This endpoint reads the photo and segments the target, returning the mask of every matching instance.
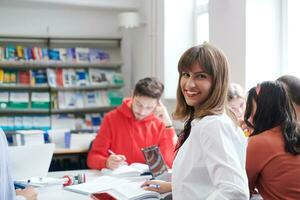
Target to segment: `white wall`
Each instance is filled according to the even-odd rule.
[[[83,8],[74,8],[70,9],[57,7],[53,8],[41,7],[20,7],[0,6],[0,32],[4,35],[26,35],[30,36],[35,35],[48,36],[86,36],[109,37],[120,37],[120,34],[117,30],[117,25],[116,12],[106,11],[101,11],[93,9]]]
[[[163,1],[159,0],[141,0],[140,15],[141,13],[143,24],[142,26],[132,30],[132,56],[133,78],[133,85],[140,79],[149,76],[157,77],[161,80],[163,78],[159,72],[161,68],[163,68],[160,57],[159,52],[161,52],[163,47],[159,41],[163,40],[162,35],[163,22],[162,13],[162,8],[161,6]]]
[[[245,84],[245,67],[246,45],[246,0],[210,0],[209,7],[209,18],[210,32],[209,39],[210,37],[210,42],[223,50],[228,58],[230,66],[230,73],[231,81],[241,84],[244,88]]]
[[[117,15],[122,11],[138,9],[140,6],[138,0],[130,0],[107,1],[103,0],[97,2],[89,0],[82,2],[78,0],[73,2],[73,4],[67,3],[65,2],[71,2],[62,0],[57,2],[49,0],[44,3],[28,0],[20,1],[16,0],[6,1],[0,1],[0,31],[1,35],[39,36],[50,36],[79,37],[115,38],[122,38],[122,55],[124,63],[122,69],[125,80],[124,94],[128,95],[132,86],[132,74],[130,54],[129,53],[133,45],[132,45],[128,34],[124,33],[119,29],[117,21]],[[121,5],[117,8],[116,2],[117,2]],[[123,1],[123,5],[119,2]],[[129,5],[125,5],[127,1]]]

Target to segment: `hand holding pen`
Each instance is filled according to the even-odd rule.
[[[123,155],[117,154],[116,155],[113,151],[109,150],[108,151],[110,155],[107,160],[106,163],[106,167],[109,169],[115,169],[117,168],[122,164],[126,163],[126,157]]]
[[[160,193],[164,193],[171,192],[172,188],[171,189],[171,184],[172,183],[158,180],[147,180],[149,181],[145,181],[141,186],[142,187],[146,190],[159,192]]]

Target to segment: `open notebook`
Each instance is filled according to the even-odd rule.
[[[132,200],[146,199],[149,198],[160,199],[160,194],[156,192],[151,191],[147,191],[140,187],[145,180],[140,179],[139,181],[134,181],[127,179],[119,178],[111,176],[105,176],[105,175],[99,177],[92,181],[86,183],[75,185],[73,185],[65,187],[66,190],[88,195],[91,194],[105,192],[109,194],[113,197],[117,199]]]
[[[120,177],[130,177],[139,176],[144,173],[150,172],[149,170],[149,166],[145,164],[139,163],[133,163],[129,165],[121,165],[117,168],[113,170],[112,170],[105,168],[100,171],[105,175],[115,176]]]

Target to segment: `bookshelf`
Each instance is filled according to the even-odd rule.
[[[48,129],[53,128],[53,116],[60,115],[71,115],[74,119],[78,117],[84,119],[89,114],[96,114],[108,112],[113,109],[119,104],[122,97],[121,90],[124,84],[124,80],[122,80],[122,62],[120,44],[121,38],[84,38],[68,37],[12,36],[0,36],[0,71],[0,102],[0,126],[8,128],[11,131],[19,129],[20,125],[12,124],[16,121],[21,122],[23,117],[29,117],[48,116]],[[56,84],[57,76],[62,75],[57,72],[63,72],[63,78],[68,76],[77,78],[83,74],[85,78],[83,84],[71,84],[67,85],[62,78],[63,84]],[[29,96],[23,106],[11,106],[11,96],[15,95],[16,102],[20,95],[23,99],[22,94]],[[104,84],[91,81],[94,73],[98,73],[105,74],[105,79],[109,80]],[[28,83],[18,83],[21,72],[31,75]],[[69,97],[76,100],[75,105],[68,104],[64,105],[62,99],[68,99]],[[40,108],[41,102],[36,103],[33,100],[40,97],[49,100]],[[5,83],[6,72],[15,78],[16,81]],[[99,101],[89,104],[90,97],[94,95]],[[51,71],[55,77],[54,85],[49,82]],[[33,73],[37,73],[35,83],[32,84]],[[37,79],[38,76],[43,78],[48,80],[43,82]],[[28,59],[27,51],[30,51],[32,55],[31,59]],[[75,51],[70,60],[68,52]],[[39,129],[39,127],[31,127],[31,129]],[[108,76],[114,77],[114,82]],[[115,81],[116,76],[121,79]],[[8,101],[4,100],[8,95]],[[102,101],[107,97],[108,101]],[[18,118],[18,120],[12,119],[14,117]],[[10,54],[15,56],[8,57]],[[59,59],[55,58],[58,54]],[[18,101],[14,104],[19,105]],[[22,50],[23,54],[18,52]],[[43,127],[47,127],[44,123]],[[86,56],[89,59],[85,60]],[[104,59],[102,61],[101,55]],[[80,103],[77,102],[79,98]]]

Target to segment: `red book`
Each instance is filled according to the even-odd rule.
[[[90,195],[91,199],[96,200],[116,200],[116,199],[107,193],[103,192],[96,192],[98,193],[93,193]]]
[[[28,70],[23,70],[25,71],[20,70],[22,71],[19,71],[18,76],[18,83],[24,85],[29,85],[30,83],[30,74]]]
[[[62,68],[57,68],[56,73],[56,80],[57,86],[62,87],[63,85],[63,72]]]

